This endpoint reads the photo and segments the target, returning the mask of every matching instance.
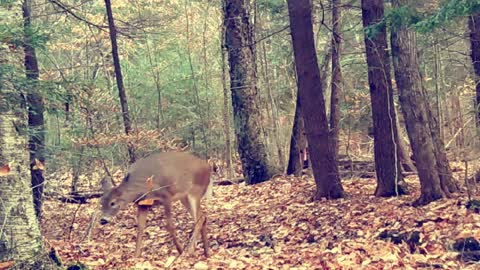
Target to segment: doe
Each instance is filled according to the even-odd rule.
[[[117,187],[112,187],[111,181],[105,180],[101,182],[104,193],[101,199],[101,208],[102,216],[100,220],[101,225],[106,224],[122,209],[128,204],[134,202],[137,206],[137,237],[135,254],[138,258],[141,254],[143,230],[146,224],[147,214],[152,205],[163,205],[166,218],[166,227],[179,253],[184,252],[177,238],[172,220],[172,202],[179,200],[184,205],[193,218],[194,224],[192,238],[187,249],[187,253],[193,253],[200,230],[205,256],[209,256],[209,248],[207,236],[207,219],[200,206],[202,197],[212,197],[212,183],[210,179],[211,169],[207,162],[185,152],[165,152],[150,155],[133,163],[121,183]]]

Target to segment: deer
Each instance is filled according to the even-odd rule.
[[[131,165],[126,175],[118,186],[113,187],[111,179],[105,178],[102,182],[103,195],[100,200],[101,208],[100,224],[104,225],[110,222],[117,213],[131,203],[137,204],[137,233],[135,257],[141,257],[142,239],[143,232],[146,225],[147,215],[152,206],[163,205],[166,221],[166,228],[178,252],[182,255],[183,249],[177,238],[172,219],[172,203],[179,200],[187,210],[193,219],[194,223],[192,237],[187,248],[188,254],[193,254],[199,233],[201,234],[205,256],[209,258],[209,247],[207,235],[207,219],[201,208],[201,198],[212,198],[212,183],[210,179],[211,169],[207,162],[187,152],[165,152],[161,153],[155,153],[138,160]]]

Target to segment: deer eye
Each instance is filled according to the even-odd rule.
[[[115,202],[111,202],[110,205],[110,206],[114,207],[112,206],[115,206]]]

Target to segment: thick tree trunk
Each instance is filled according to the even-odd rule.
[[[305,134],[304,120],[301,114],[301,109],[300,100],[297,94],[294,122],[291,138],[289,158],[289,161],[287,169],[287,174],[293,174],[297,176],[301,174],[302,168],[308,167],[308,159],[304,161],[304,157],[307,145]],[[327,43],[324,50],[325,54],[322,62],[320,68],[320,78],[322,86],[322,89],[327,89],[327,85],[328,69],[331,57],[332,57],[332,50],[330,44]],[[299,160],[295,159],[299,158]]]
[[[398,139],[395,110],[393,100],[393,92],[390,74],[390,68],[385,24],[378,29],[374,36],[365,35],[366,54],[368,67],[368,76],[370,89],[374,133],[374,146],[375,164],[377,179],[377,187],[374,195],[384,197],[404,194],[406,190],[404,186],[400,184],[402,180],[401,168],[398,147],[397,143]],[[384,15],[384,5],[383,0],[362,0],[362,16],[364,29],[381,21]]]
[[[309,0],[288,0],[288,6],[292,39],[298,82],[298,93],[301,103],[302,112],[305,122],[305,126],[313,172],[317,188],[315,198],[339,198],[344,196],[343,188],[339,177],[338,168],[333,148],[331,143],[325,104],[322,86],[320,80],[320,73],[317,61],[312,23],[311,4]]]
[[[475,74],[476,94],[476,104],[477,130],[478,138],[480,138],[480,13],[474,15],[469,17],[468,26],[469,24],[470,38],[470,46],[471,52],[470,54],[474,69]]]
[[[38,224],[35,213],[32,197],[32,191],[30,178],[26,136],[27,123],[26,112],[23,101],[18,92],[11,90],[13,87],[2,80],[0,72],[0,90],[2,94],[0,101],[0,166],[11,163],[11,171],[7,174],[0,174],[0,197],[1,201],[0,214],[2,233],[0,236],[0,261],[4,262],[13,260],[17,264],[19,269],[39,269],[28,265],[32,265],[37,256],[42,252],[42,241]],[[5,53],[0,51],[0,56]],[[0,64],[2,64],[2,59],[0,59]]]
[[[112,55],[117,85],[121,106],[124,125],[125,133],[127,136],[132,132],[131,123],[126,95],[123,82],[123,79],[118,51],[116,29],[112,12],[110,0],[105,0],[106,11],[108,19],[109,31],[112,49]],[[128,147],[129,158],[131,163],[135,162],[135,153],[133,144],[128,143],[127,147]]]
[[[38,87],[39,69],[35,49],[32,44],[31,35],[32,28],[31,23],[30,4],[28,0],[24,0],[22,4],[25,40],[24,43],[24,64],[28,86],[27,102],[28,106],[29,145],[30,155],[30,165],[31,181],[33,192],[33,197],[36,216],[40,221],[42,209],[44,182],[43,172],[38,168],[36,160],[43,164],[45,161],[45,155],[44,151],[45,147],[44,110],[44,104],[42,96],[39,91]]]
[[[449,183],[452,179],[441,175],[449,172],[448,163],[441,162],[444,151],[436,148],[436,143],[440,143],[443,148],[443,143],[438,130],[434,130],[436,123],[429,123],[435,120],[430,110],[425,93],[425,90],[421,76],[417,49],[416,34],[403,26],[399,26],[391,29],[391,37],[393,61],[395,76],[399,91],[402,111],[405,119],[408,135],[412,146],[413,154],[421,184],[421,194],[420,198],[416,200],[415,205],[422,205],[438,199],[446,197],[451,192],[455,190],[450,187],[455,184]],[[408,4],[410,4],[410,0],[392,0],[393,6],[398,7]]]
[[[225,45],[228,51],[228,57],[230,69],[230,85],[232,96],[232,102],[234,118],[234,124],[238,150],[242,163],[244,177],[247,184],[253,184],[262,182],[268,180],[273,174],[273,170],[267,160],[266,146],[262,143],[261,131],[262,122],[258,106],[259,98],[258,89],[256,84],[257,78],[255,60],[255,45],[252,38],[253,30],[249,21],[249,15],[246,8],[248,1],[242,0],[224,0],[224,23],[226,31],[225,36]]]
[[[296,105],[292,132],[290,146],[289,156],[289,160],[287,168],[287,174],[292,174],[296,176],[301,176],[302,171],[303,167],[303,157],[301,151],[305,149],[306,145],[306,139],[304,133],[305,133],[304,122],[303,118],[301,114],[301,108],[300,99],[298,95],[297,96]]]
[[[338,156],[339,148],[339,133],[340,129],[339,125],[340,121],[340,109],[339,104],[340,94],[342,90],[342,76],[340,60],[341,58],[341,44],[342,40],[341,33],[341,0],[332,0],[332,19],[333,23],[332,44],[332,70],[331,91],[330,114],[330,129],[332,133],[332,146],[335,152],[335,156]]]
[[[437,169],[439,170],[439,174],[440,180],[442,186],[442,190],[446,193],[447,197],[451,193],[458,192],[458,186],[454,179],[445,150],[445,146],[444,142],[441,138],[440,128],[438,121],[434,115],[429,105],[427,103],[427,110],[431,135],[433,140],[434,147],[436,158]],[[425,97],[427,96],[426,89],[422,88]]]

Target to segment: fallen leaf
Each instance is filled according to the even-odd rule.
[[[176,260],[176,256],[170,256],[165,263],[165,268],[169,268],[174,261]]]
[[[209,269],[208,265],[204,262],[197,262],[194,266],[193,268],[196,270],[205,270]]]
[[[6,270],[13,266],[16,263],[13,261],[7,261],[5,262],[0,262],[0,270]]]
[[[10,165],[11,164],[7,164],[0,167],[0,176],[4,176],[8,175],[11,170]]]
[[[33,167],[34,170],[39,170],[44,171],[45,169],[45,168],[44,164],[37,159],[35,159],[35,165]]]

